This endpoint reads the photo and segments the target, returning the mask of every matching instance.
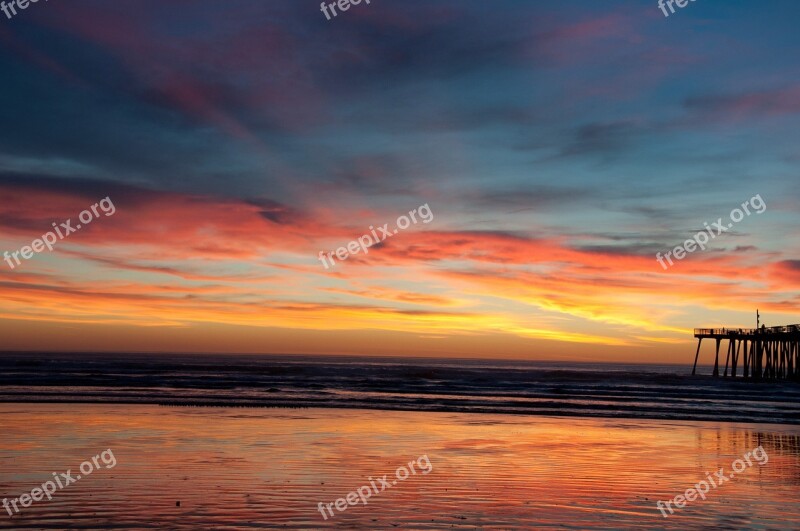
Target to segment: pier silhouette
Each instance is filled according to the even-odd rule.
[[[719,377],[719,365],[720,343],[724,340],[729,340],[723,376],[727,378],[729,365],[731,369],[731,377],[736,377],[741,360],[742,377],[750,379],[781,379],[800,380],[800,325],[793,325],[766,327],[762,325],[761,328],[742,329],[724,328],[702,328],[694,329],[694,337],[699,339],[692,374],[695,375],[700,348],[703,339],[713,339],[717,342],[713,376]]]

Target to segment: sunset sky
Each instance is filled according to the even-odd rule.
[[[0,261],[0,350],[291,353],[470,357],[691,363],[694,353],[693,326],[753,327],[758,306],[767,325],[800,323],[800,245],[798,241],[800,164],[800,4],[795,0],[697,0],[666,18],[653,1],[445,1],[371,0],[326,21],[318,1],[72,0],[34,3],[10,19],[0,13],[0,253],[17,251],[61,223],[108,196],[117,208],[16,267]],[[667,252],[758,193],[767,206],[665,271],[654,254]],[[333,250],[427,203],[435,218],[411,226],[370,250],[325,269],[317,254]]]

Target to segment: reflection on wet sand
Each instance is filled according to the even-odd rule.
[[[88,477],[48,501],[37,502],[13,519],[2,514],[0,528],[89,528],[158,526],[171,529],[281,527],[300,529],[339,526],[372,529],[417,528],[540,528],[550,526],[687,529],[708,526],[792,528],[800,527],[800,429],[794,426],[642,420],[570,418],[477,414],[324,409],[179,408],[142,405],[2,404],[0,410],[3,441],[0,456],[0,496],[15,498],[45,480],[54,472],[73,468],[100,449],[113,448],[118,463],[114,469]],[[754,467],[666,520],[654,505],[687,489],[716,467],[722,467],[761,444],[769,454],[769,463]],[[364,504],[352,506],[323,521],[317,503],[339,499],[373,478],[389,474],[421,455],[427,455],[434,467],[429,475],[414,475]]]

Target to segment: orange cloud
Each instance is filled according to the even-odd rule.
[[[4,318],[34,322],[70,323],[181,328],[199,323],[325,331],[376,331],[410,333],[439,338],[500,333],[509,337],[617,347],[680,343],[694,323],[680,318],[694,309],[721,310],[737,305],[748,309],[754,300],[764,301],[760,308],[781,314],[796,312],[800,306],[791,289],[799,278],[795,261],[764,253],[709,252],[692,255],[664,272],[652,256],[580,248],[567,237],[529,237],[519,233],[432,230],[419,224],[327,270],[317,261],[317,251],[360,236],[378,214],[366,209],[340,221],[314,204],[304,211],[272,201],[254,202],[134,189],[112,197],[117,210],[112,217],[102,217],[56,245],[54,252],[37,255],[15,270],[1,270],[0,282],[4,295],[0,313]],[[3,191],[12,199],[0,205],[0,240],[9,248],[26,244],[47,230],[52,220],[71,219],[94,202],[85,188],[44,191],[30,186],[5,185]]]

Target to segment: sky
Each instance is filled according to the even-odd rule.
[[[800,322],[800,245],[798,241],[800,86],[800,4],[793,0],[697,0],[665,17],[655,0],[577,1],[374,0],[351,6],[328,20],[316,1],[75,0],[33,3],[10,18],[0,12],[0,251],[13,254],[71,219],[69,235],[0,263],[0,350],[40,351],[287,353],[500,358],[690,364],[694,353],[694,326],[754,327],[756,307],[767,326]],[[721,219],[731,226],[673,264],[657,259]],[[335,251],[366,234],[377,235],[373,246],[338,259]],[[730,213],[749,201],[750,214],[730,224]],[[413,210],[417,221],[392,231]]]

